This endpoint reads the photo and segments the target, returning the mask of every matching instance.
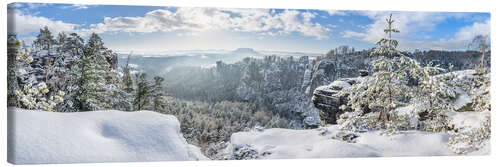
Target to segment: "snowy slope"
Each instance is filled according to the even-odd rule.
[[[225,150],[227,154],[234,154],[238,149],[245,148],[252,148],[258,152],[259,158],[266,159],[314,158],[362,157],[402,156],[427,156],[450,155],[457,155],[447,147],[447,143],[449,136],[447,133],[433,133],[418,131],[409,131],[390,136],[379,135],[381,133],[377,131],[362,133],[355,133],[360,136],[356,138],[356,142],[352,143],[332,138],[340,132],[337,125],[332,125],[324,128],[305,130],[277,129],[269,129],[260,131],[240,132],[232,135],[229,147]],[[489,153],[489,147],[484,147],[486,148],[473,153],[475,155],[483,155]]]
[[[55,113],[40,111],[33,111],[14,108],[9,108],[9,113],[12,117],[9,132],[9,142],[8,161],[17,164],[58,163],[99,162],[148,161],[185,160],[206,160],[197,147],[188,144],[180,132],[180,124],[174,116],[161,114],[149,111],[130,112],[114,111],[104,111],[69,113]]]

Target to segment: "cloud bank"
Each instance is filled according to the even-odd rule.
[[[442,50],[447,49],[456,50],[465,49],[467,43],[477,35],[490,35],[490,23],[489,19],[473,23],[472,25],[463,27],[451,37],[447,39],[428,40],[431,36],[418,34],[422,32],[431,32],[435,30],[437,25],[450,18],[458,18],[458,19],[467,17],[467,14],[461,13],[446,13],[424,12],[392,12],[362,11],[358,14],[369,17],[374,23],[364,26],[364,32],[359,32],[348,30],[346,30],[341,33],[343,38],[357,38],[370,43],[374,43],[386,36],[382,29],[385,29],[387,25],[385,19],[392,13],[395,20],[393,26],[401,31],[392,36],[400,42],[400,48],[404,50],[425,49],[433,49]]]

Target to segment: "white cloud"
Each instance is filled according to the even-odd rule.
[[[459,30],[455,35],[455,39],[453,40],[463,41],[470,40],[474,38],[475,36],[480,35],[490,36],[490,29],[491,25],[490,24],[490,20],[486,20],[485,22],[475,22],[473,25],[464,27]]]
[[[72,4],[74,5],[63,6],[59,8],[64,9],[80,10],[87,9],[92,5],[77,4]]]
[[[417,32],[426,31],[428,32],[434,30],[437,24],[443,21],[447,18],[453,16],[441,13],[423,12],[392,12],[395,20],[393,27],[400,30],[401,32],[394,35],[394,37],[404,39],[412,37],[412,33]],[[367,26],[366,29],[366,34],[363,40],[370,42],[375,42],[381,38],[385,36],[385,34],[382,30],[386,28],[387,24],[385,19],[389,16],[391,12],[382,12],[368,11],[364,11],[361,13],[374,20],[374,23]]]
[[[60,32],[73,32],[77,26],[76,24],[66,23],[62,21],[56,21],[45,17],[35,16],[25,14],[18,10],[10,10],[8,14],[8,32],[13,32],[19,34],[27,34],[35,32],[39,32],[39,29],[47,26],[50,30],[56,34]]]
[[[407,44],[409,45],[413,45],[413,43],[420,43],[420,46],[425,46],[426,48],[437,49],[441,50],[444,49],[449,49],[458,50],[467,49],[467,45],[471,42],[472,42],[473,38],[478,35],[483,35],[489,37],[490,37],[490,20],[487,20],[483,22],[476,22],[473,24],[469,26],[462,27],[459,31],[455,33],[453,37],[449,39],[441,39],[437,41],[427,42],[415,42]]]
[[[91,25],[92,30],[100,33],[105,32],[121,31],[126,32],[140,32],[144,33],[155,32],[169,32],[177,30],[204,31],[228,30],[238,32],[265,32],[273,30],[281,34],[289,34],[293,32],[298,32],[305,36],[315,37],[317,39],[323,39],[328,38],[328,33],[332,30],[317,23],[311,21],[317,14],[306,12],[300,12],[296,10],[285,10],[284,12],[278,13],[273,10],[263,9],[229,9],[207,8],[178,8],[174,11],[164,9],[160,9],[149,12],[143,16],[137,17],[105,17],[103,23]]]
[[[322,10],[326,12],[331,16],[336,15],[344,16],[347,14],[343,11],[337,10]]]
[[[463,18],[468,16],[463,13],[445,13],[423,12],[401,12],[379,11],[360,11],[359,14],[366,16],[373,20],[374,23],[362,27],[365,32],[356,32],[347,30],[342,33],[344,38],[350,38],[355,37],[367,42],[374,43],[386,35],[383,30],[387,25],[385,19],[392,13],[395,20],[393,27],[401,31],[400,32],[392,35],[399,41],[399,48],[404,50],[423,49],[461,49],[467,41],[472,39],[475,34],[480,34],[489,33],[489,21],[482,23],[476,23],[471,26],[464,27],[459,31],[451,39],[442,39],[435,41],[426,41],[414,40],[420,37],[427,40],[430,37],[418,35],[418,32],[430,32],[435,30],[437,25],[447,19],[452,17],[457,18]]]
[[[364,33],[355,32],[350,30],[345,30],[347,31],[342,32],[342,37],[345,38],[353,38],[351,37],[363,38],[367,35]]]
[[[18,10],[9,10],[9,17],[14,19],[9,19],[9,31],[14,31],[19,34],[26,34],[36,32],[44,26],[48,26],[50,30],[56,33],[61,32],[77,32],[84,36],[93,32],[100,33],[111,32],[135,32],[140,33],[163,32],[182,31],[181,35],[186,36],[190,30],[192,33],[201,31],[214,31],[253,32],[272,36],[279,35],[284,35],[296,32],[304,36],[313,37],[317,39],[324,39],[328,38],[331,29],[320,24],[312,21],[317,15],[316,13],[306,12],[300,12],[296,10],[285,10],[282,12],[266,9],[229,9],[207,8],[177,8],[176,10],[162,9],[154,10],[147,13],[143,16],[133,17],[104,17],[103,23],[93,24],[86,29],[78,28],[80,25],[53,20],[45,17],[31,15]],[[84,5],[72,5],[64,8],[73,9],[84,9],[88,7]]]

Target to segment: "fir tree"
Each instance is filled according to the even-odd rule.
[[[78,77],[78,89],[77,98],[79,101],[78,107],[83,111],[89,111],[110,108],[112,105],[109,99],[108,84],[108,78],[110,70],[110,66],[106,59],[106,54],[109,53],[103,45],[102,40],[97,34],[93,33],[86,44],[84,48],[84,54],[79,62]]]
[[[381,93],[376,100],[376,106],[384,108],[380,111],[379,120],[384,119],[389,120],[390,116],[386,114],[396,107],[394,96],[406,93],[398,91],[398,89],[394,89],[396,86],[404,84],[393,80],[397,79],[401,80],[404,76],[398,75],[398,66],[397,62],[396,57],[403,56],[400,52],[396,50],[398,44],[397,40],[392,39],[392,34],[400,32],[392,26],[394,22],[391,14],[387,20],[386,18],[387,28],[383,31],[387,34],[387,38],[383,38],[376,43],[379,47],[372,52],[370,56],[380,56],[379,59],[372,62],[374,69],[379,71],[372,75],[381,82],[377,82],[375,92]]]
[[[418,78],[418,72],[420,67],[418,62],[404,55],[397,50],[398,42],[392,38],[393,33],[398,33],[399,31],[393,27],[392,13],[386,21],[388,26],[384,31],[388,38],[383,38],[376,43],[380,47],[375,49],[370,55],[379,57],[371,63],[376,72],[370,77],[364,78],[361,84],[354,85],[347,93],[349,99],[348,103],[354,111],[354,113],[347,113],[343,115],[339,121],[342,128],[354,130],[365,129],[373,129],[382,128],[387,129],[390,134],[401,128],[408,129],[408,126],[398,126],[402,122],[406,122],[414,116],[402,116],[395,112],[396,107],[407,105],[407,100],[415,96],[415,88],[409,85],[408,80],[411,78]],[[374,114],[365,115],[364,109],[366,105],[372,111],[380,112],[374,121]]]
[[[122,68],[123,70],[123,80],[124,88],[127,93],[132,93],[134,89],[134,85],[131,74],[131,70],[129,64],[129,62],[131,54],[129,54],[127,58],[127,60],[126,65]]]
[[[135,111],[136,110],[142,110],[147,109],[150,105],[151,100],[150,100],[152,89],[151,91],[151,87],[148,82],[146,78],[146,73],[137,73],[136,76],[136,89],[135,98],[133,102]]]
[[[79,62],[83,59],[84,41],[79,35],[75,33],[71,33],[70,35],[62,35],[58,36],[59,49],[59,53],[64,56],[59,57],[58,64],[60,63],[59,68],[62,70],[57,70],[56,73],[62,80],[57,81],[64,85],[60,88],[65,90],[66,94],[64,97],[64,102],[58,104],[58,111],[65,112],[74,112],[79,110],[81,106],[78,99],[79,84],[81,77],[81,71],[80,67],[82,67]]]
[[[120,99],[116,102],[118,103],[116,108],[120,110],[128,111],[132,111],[134,108],[133,104],[134,98],[134,84],[131,75],[131,70],[129,64],[130,54],[127,58],[127,60],[126,64],[122,68],[123,75],[122,76],[121,81],[119,85],[119,90],[117,91],[119,98]]]
[[[163,111],[165,108],[166,101],[165,103],[165,101],[166,99],[163,87],[163,84],[164,78],[156,76],[155,78],[154,76],[154,82],[151,95],[153,99],[153,103],[152,110],[155,111]]]

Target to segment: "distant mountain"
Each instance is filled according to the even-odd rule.
[[[193,50],[171,51],[160,54],[150,54],[136,53],[134,52],[130,59],[129,63],[135,65],[138,71],[142,71],[148,73],[150,76],[163,75],[175,68],[180,67],[212,67],[219,61],[230,64],[238,62],[247,57],[250,57],[259,59],[265,56],[275,55],[281,57],[289,57],[291,56],[297,59],[304,56],[311,56],[309,57],[321,56],[321,54],[296,52],[274,51],[257,51],[252,48],[238,48],[234,50]],[[130,53],[123,53],[118,54],[118,66],[124,66],[127,61],[127,58]]]
[[[239,48],[235,50],[230,53],[231,54],[239,54],[254,55],[260,55],[260,53],[255,51],[254,49],[250,48]]]

